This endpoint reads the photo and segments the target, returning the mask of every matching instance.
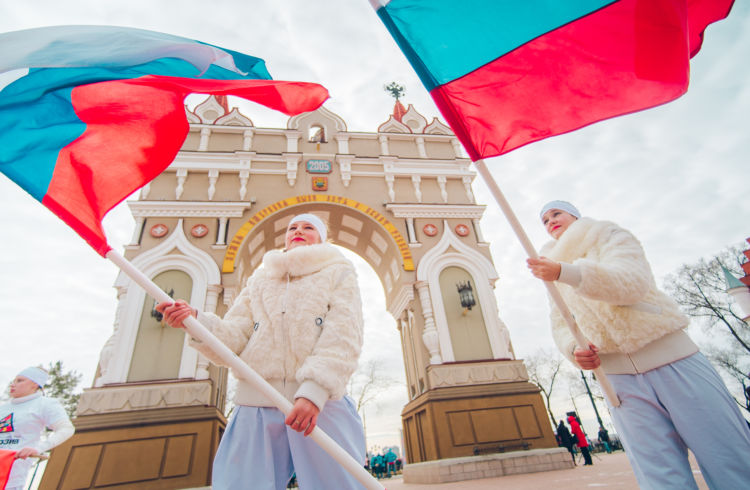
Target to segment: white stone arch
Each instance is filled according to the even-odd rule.
[[[484,256],[471,247],[463,243],[452,231],[447,221],[443,222],[443,234],[440,240],[420,261],[417,270],[417,280],[426,282],[429,288],[435,324],[437,330],[442,362],[451,362],[455,361],[439,281],[440,273],[446,268],[452,266],[460,267],[470,273],[476,283],[476,293],[482,307],[481,309],[494,359],[512,358],[509,348],[509,337],[505,326],[500,320],[495,297],[492,288],[494,283],[499,277],[492,263]]]
[[[173,232],[159,245],[141,254],[132,260],[133,265],[143,272],[147,277],[152,278],[164,271],[177,270],[187,273],[192,278],[192,289],[190,298],[183,298],[196,308],[211,312],[215,312],[220,288],[220,270],[209,254],[190,243],[184,233],[182,219],[180,219]],[[119,383],[126,382],[136,340],[140,318],[146,295],[145,291],[121,271],[115,283],[115,287],[127,289],[127,293],[122,309],[118,346],[114,354],[114,363],[100,384]],[[189,347],[187,335],[183,347],[178,377],[204,379],[209,375],[205,370],[207,363],[203,362],[196,350]],[[170,253],[175,250],[179,251],[182,255]]]

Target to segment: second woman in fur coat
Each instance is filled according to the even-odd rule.
[[[721,378],[684,331],[689,322],[673,300],[658,289],[641,244],[631,233],[613,223],[583,217],[575,206],[564,201],[551,201],[541,211],[542,222],[553,240],[544,247],[538,259],[528,259],[528,265],[535,276],[546,281],[555,281],[582,332],[590,341],[589,346],[577,347],[557,307],[552,304],[551,319],[554,338],[560,351],[582,369],[594,369],[601,366],[617,392],[622,405],[609,408],[641,488],[668,489],[698,489],[688,461],[688,447],[695,455],[705,479],[711,489],[745,488],[750,480],[750,431]]]

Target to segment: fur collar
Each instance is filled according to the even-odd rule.
[[[327,266],[339,263],[348,263],[348,261],[339,250],[327,243],[295,247],[289,251],[273,250],[266,253],[263,259],[263,263],[269,277],[278,278],[288,275],[295,276],[302,276],[316,272]]]
[[[611,222],[594,220],[590,218],[582,217],[573,222],[558,240],[553,240],[547,243],[543,248],[541,254],[553,260],[565,262],[570,262],[585,255],[598,241],[607,236],[605,230],[610,229],[617,229],[617,225]]]

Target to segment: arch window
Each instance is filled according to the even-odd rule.
[[[144,300],[134,347],[126,382],[133,382],[163,379],[178,379],[185,338],[185,332],[181,329],[172,328],[163,323],[161,317],[154,309],[154,300],[147,296]],[[153,280],[159,287],[168,292],[175,298],[190,298],[193,285],[192,279],[186,272],[178,270],[167,270],[155,276]]]
[[[474,295],[474,304],[467,308],[466,303],[458,292],[459,287],[468,284],[476,284],[470,273],[462,268],[454,266],[445,267],[440,273],[439,281],[447,325],[455,361],[485,360],[494,358],[478,295]]]
[[[325,128],[320,125],[311,125],[308,130],[308,142],[313,143],[325,143],[326,141]]]

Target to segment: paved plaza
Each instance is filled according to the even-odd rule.
[[[443,490],[496,490],[500,488],[511,488],[515,490],[537,490],[541,489],[560,490],[579,490],[586,488],[639,489],[625,452],[617,451],[611,454],[594,454],[594,465],[585,467],[580,465],[572,469],[513,475],[500,477],[440,484],[405,484],[400,476],[394,478],[380,480],[387,490],[418,490],[432,488]],[[691,464],[700,490],[708,489],[701,475],[695,459],[691,456]]]

